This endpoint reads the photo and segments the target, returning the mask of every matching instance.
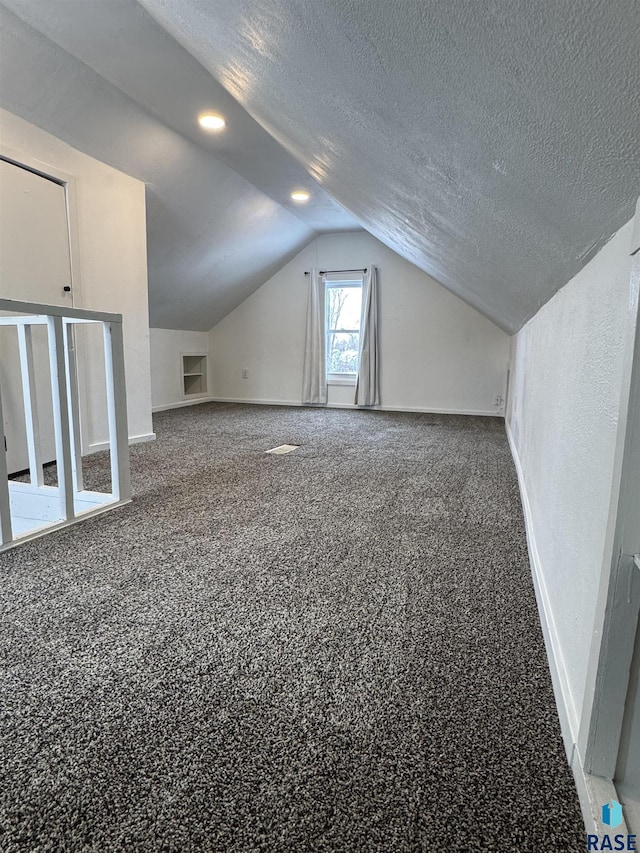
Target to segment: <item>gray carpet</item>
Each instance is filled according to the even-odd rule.
[[[585,843],[578,805],[563,751],[530,577],[517,485],[502,422],[497,419],[209,404],[156,415],[157,442],[131,448],[135,503],[1,555],[0,850],[10,851],[381,851],[583,851]],[[85,464],[88,486],[105,481],[103,453]],[[285,442],[302,446],[288,456],[265,455],[263,451]]]

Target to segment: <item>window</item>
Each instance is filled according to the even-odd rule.
[[[362,279],[325,281],[326,362],[326,375],[328,381],[354,383],[357,374],[360,340],[360,330],[362,299]]]

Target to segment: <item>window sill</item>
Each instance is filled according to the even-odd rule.
[[[352,376],[346,376],[342,377],[332,376],[327,378],[327,385],[346,386],[356,386],[356,376],[354,375]]]

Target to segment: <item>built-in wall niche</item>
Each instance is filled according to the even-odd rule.
[[[182,354],[181,356],[181,371],[183,387],[183,396],[188,397],[205,395],[208,393],[207,388],[207,354]]]

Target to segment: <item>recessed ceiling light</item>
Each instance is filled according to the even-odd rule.
[[[308,201],[310,197],[309,193],[305,191],[295,191],[291,193],[291,199],[297,202],[302,203]]]
[[[225,127],[225,120],[221,116],[213,114],[204,114],[199,117],[199,122],[202,127],[209,130],[220,130]]]

